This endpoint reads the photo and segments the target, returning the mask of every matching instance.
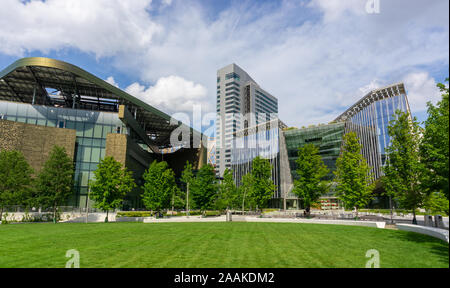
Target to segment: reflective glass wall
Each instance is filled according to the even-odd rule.
[[[385,150],[389,145],[390,141],[388,131],[389,122],[392,120],[396,110],[398,109],[404,112],[408,112],[409,110],[406,96],[404,93],[399,95],[376,101],[368,105],[349,119],[350,122],[357,125],[365,126],[374,128],[378,137],[378,148],[382,165],[384,165],[386,159]]]
[[[326,177],[326,180],[332,180],[334,176],[333,171],[336,171],[336,161],[339,156],[343,137],[345,130],[345,123],[341,122],[337,123],[317,126],[309,128],[299,129],[293,129],[284,131],[285,138],[291,172],[293,179],[297,178],[296,170],[297,168],[296,160],[298,157],[298,148],[308,144],[315,144],[319,149],[319,153],[321,156],[324,163],[330,171]]]
[[[281,198],[280,185],[280,171],[279,148],[279,128],[273,128],[271,129],[261,129],[257,131],[253,129],[249,129],[247,133],[244,133],[235,137],[232,142],[233,148],[231,150],[232,156],[231,158],[232,168],[236,185],[240,185],[243,176],[251,171],[253,159],[259,156],[268,160],[272,166],[272,180],[277,187],[272,198]]]
[[[76,130],[76,143],[74,160],[75,164],[74,194],[69,201],[68,206],[86,207],[88,189],[88,181],[94,177],[93,173],[101,159],[105,157],[106,141],[106,135],[109,133],[116,133],[127,134],[127,130],[123,123],[118,117],[117,113],[83,110],[60,108],[11,102],[0,101],[0,118],[7,120],[37,125],[52,127],[72,129]]]

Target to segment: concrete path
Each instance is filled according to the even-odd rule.
[[[423,226],[410,224],[396,224],[396,227],[400,230],[413,232],[428,235],[445,241],[449,244],[449,231],[445,229],[443,229],[432,227]]]
[[[321,220],[309,219],[287,218],[263,218],[247,216],[242,216],[232,215],[232,222],[251,222],[274,223],[299,223],[322,224],[349,225],[354,226],[361,226],[381,228],[385,228],[385,222],[365,221],[343,220]],[[143,221],[145,223],[162,223],[185,222],[226,222],[226,216],[212,217],[203,218],[199,216],[191,216],[189,217],[183,216],[181,217],[165,218],[161,219],[151,218],[144,218]]]

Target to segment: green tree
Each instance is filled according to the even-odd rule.
[[[144,181],[142,198],[143,202],[147,209],[159,212],[163,209],[169,207],[172,197],[177,192],[174,190],[176,187],[175,176],[173,171],[168,166],[167,162],[164,161],[158,162],[155,159],[151,164],[147,171],[144,173],[143,177]]]
[[[252,204],[254,204],[251,199],[248,196],[253,186],[253,176],[251,172],[246,174],[242,177],[242,182],[239,188],[239,200],[242,204],[242,214],[244,214],[246,203],[249,208]]]
[[[428,212],[426,213],[435,214],[440,214],[449,215],[449,201],[445,195],[441,192],[433,192],[425,197],[423,208]]]
[[[308,144],[302,147],[299,147],[298,152],[298,157],[296,160],[297,167],[296,171],[298,178],[294,180],[294,186],[293,193],[303,199],[308,215],[312,203],[316,202],[320,197],[322,195],[327,192],[328,186],[328,182],[322,179],[329,173],[329,170],[323,161],[321,156],[319,154],[319,149],[313,144]]]
[[[268,160],[258,156],[253,159],[252,164],[252,182],[253,184],[249,192],[249,196],[254,202],[257,207],[261,209],[266,207],[269,200],[273,197],[276,186],[272,181],[271,176],[272,166]]]
[[[421,154],[421,160],[424,164],[426,169],[422,181],[422,186],[430,192],[442,192],[448,200],[449,198],[449,88],[440,82],[438,85],[442,93],[442,98],[435,107],[431,102],[427,102],[428,110],[428,117],[424,124],[425,124],[425,130],[420,148]],[[448,78],[446,80],[448,83]]]
[[[361,153],[362,146],[359,142],[358,138],[355,132],[349,132],[343,136],[343,146],[341,150],[341,153],[336,162],[336,172],[334,170],[336,186],[336,196],[343,201],[346,208],[351,209],[356,208],[356,218],[358,218],[358,209],[365,207],[370,202],[373,197],[373,191],[375,184],[371,168]]]
[[[192,184],[191,195],[192,193],[192,198],[197,208],[204,212],[208,209],[212,208],[213,204],[214,204],[217,197],[217,182],[214,169],[212,166],[208,164],[201,167],[198,172],[195,179]]]
[[[4,150],[0,152],[0,220],[1,222],[4,207],[8,205],[15,205],[20,204],[27,200],[28,196],[33,188],[32,183],[33,183],[32,178],[33,170],[30,166],[21,152],[17,151],[8,151]]]
[[[136,185],[132,176],[132,172],[123,167],[121,163],[117,161],[112,157],[105,157],[99,164],[97,168],[94,172],[95,180],[90,182],[90,198],[95,201],[94,207],[98,208],[106,212],[105,222],[108,222],[108,216],[109,210],[118,208],[121,204],[126,194],[131,192]]]
[[[190,199],[193,198],[189,196],[190,188],[194,180],[193,170],[192,166],[189,161],[187,161],[183,171],[182,172],[181,176],[181,180],[186,186],[186,194],[185,199],[186,211],[186,215],[189,215],[189,212],[192,200]]]
[[[176,209],[183,209],[185,206],[186,201],[185,196],[185,195],[176,184],[172,187],[171,200],[171,207],[173,212]]]
[[[57,207],[63,205],[73,193],[73,179],[74,171],[73,160],[68,156],[64,147],[54,146],[50,154],[48,159],[39,173],[37,179],[37,183],[38,201],[41,206],[45,208],[52,208],[53,214],[53,222],[57,223]]]
[[[387,130],[390,137],[390,146],[386,149],[387,155],[386,164],[384,168],[385,177],[383,179],[387,194],[394,198],[403,208],[412,210],[413,216],[413,224],[417,224],[416,217],[416,208],[420,207],[425,198],[426,194],[421,186],[421,180],[424,170],[424,166],[420,161],[419,149],[420,145],[421,129],[415,117],[411,118],[409,114],[398,110],[395,113],[395,119],[391,120]]]
[[[224,172],[223,180],[221,182],[219,186],[218,208],[221,209],[225,208],[228,210],[235,207],[239,200],[238,197],[238,190],[234,182],[232,170],[231,170],[227,168]]]

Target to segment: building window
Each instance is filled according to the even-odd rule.
[[[226,80],[233,79],[237,79],[235,80],[240,81],[240,76],[236,73],[233,72],[231,73],[226,74]]]

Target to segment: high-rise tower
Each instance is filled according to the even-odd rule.
[[[217,75],[217,104],[216,135],[216,169],[221,177],[226,168],[231,168],[232,143],[233,135],[238,131],[276,118],[278,113],[278,100],[269,93],[264,90],[242,69],[237,64],[231,64],[218,70]]]

